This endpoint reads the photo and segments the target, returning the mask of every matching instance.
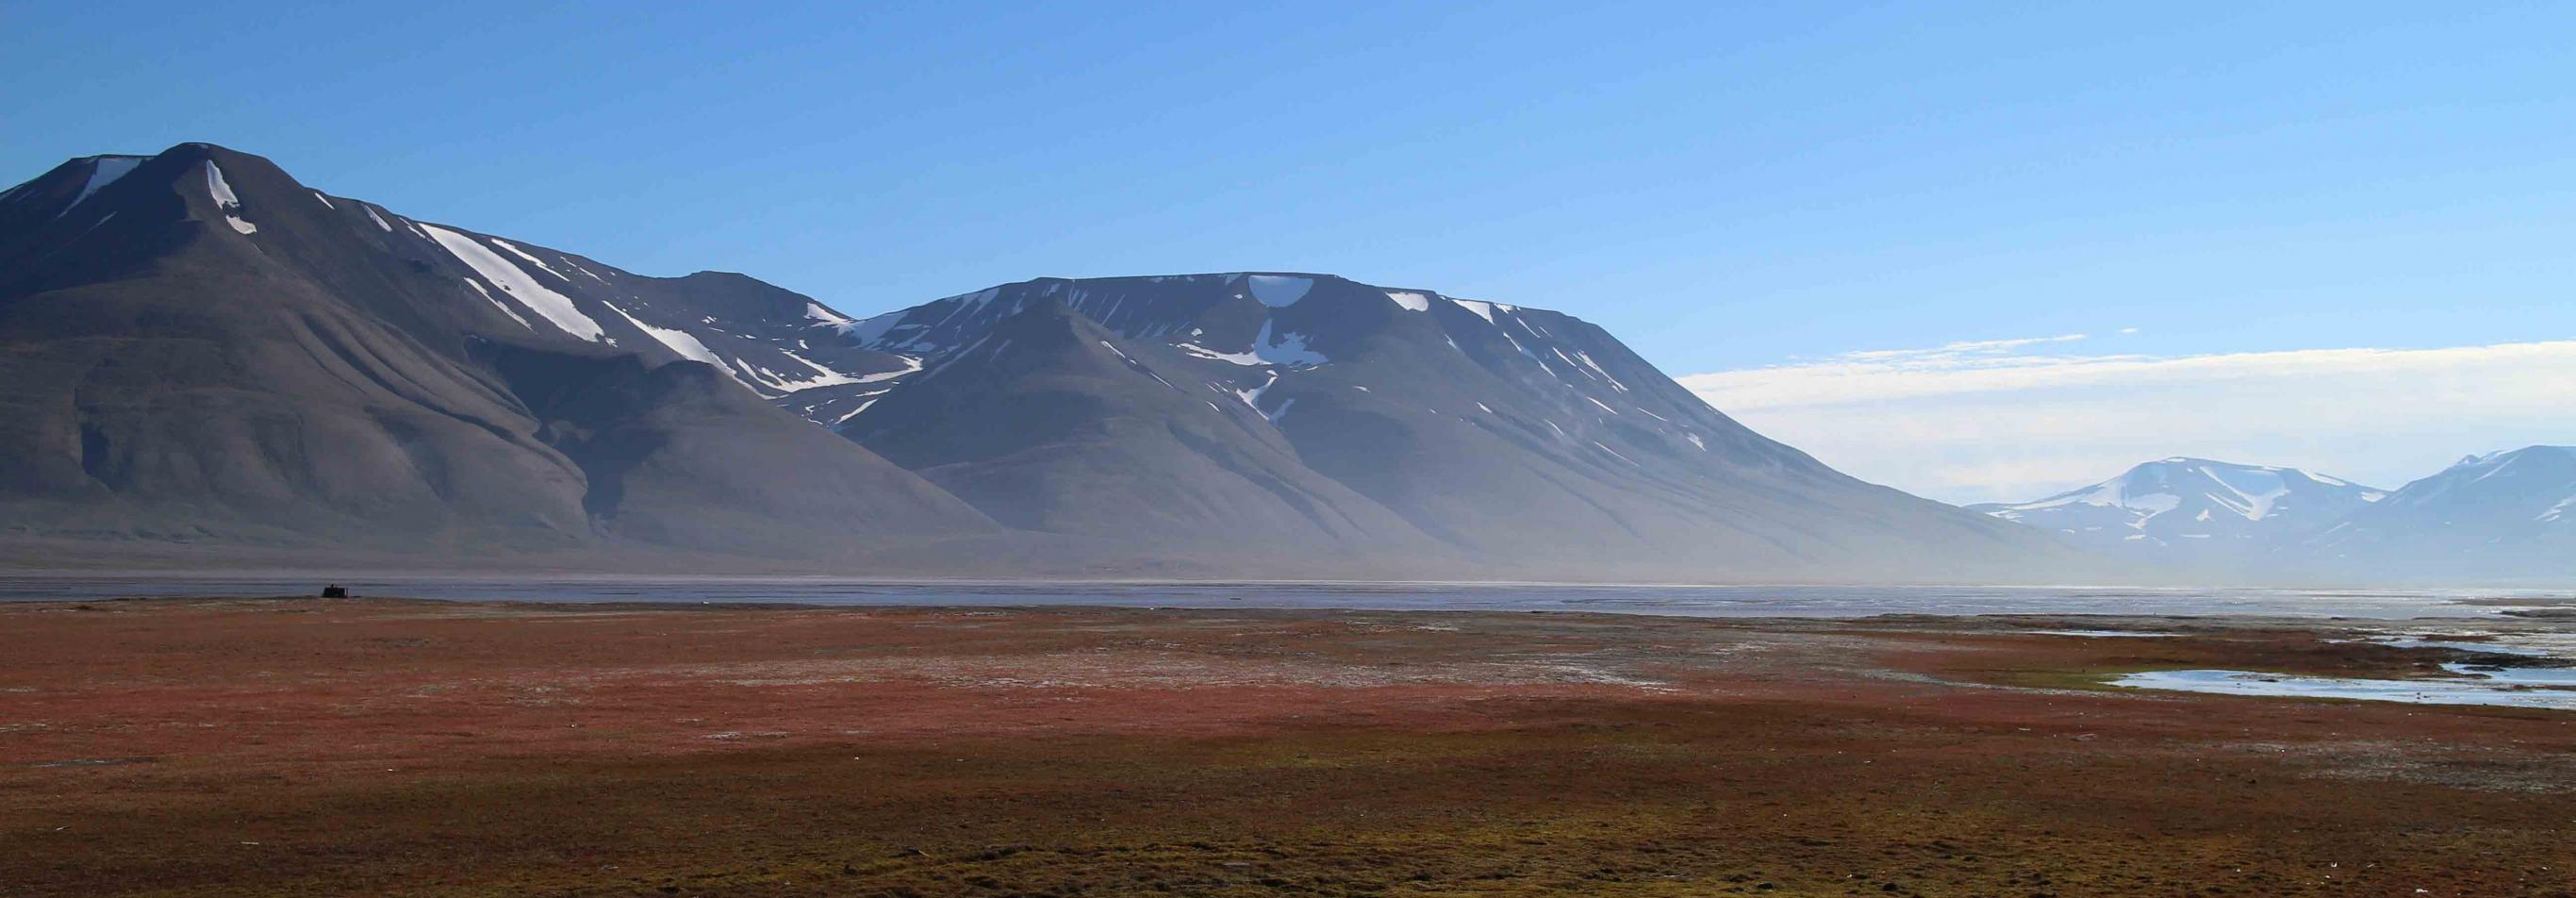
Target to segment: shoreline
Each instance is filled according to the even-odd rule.
[[[856,581],[836,578],[630,577],[541,579],[458,576],[411,581],[328,577],[0,577],[0,606],[67,598],[96,601],[150,594],[202,598],[314,595],[326,584],[342,586],[359,596],[399,596],[442,601],[516,601],[567,604],[736,604],[823,607],[1089,607],[1289,608],[1412,611],[1593,612],[1681,617],[1825,619],[1860,619],[1884,615],[2042,615],[2406,619],[2553,618],[2576,613],[2576,600],[2554,591],[2446,590],[2321,590],[2249,589],[1839,586],[1640,586],[1280,582]]]

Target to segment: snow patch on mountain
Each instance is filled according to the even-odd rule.
[[[731,376],[735,375],[724,359],[687,331],[656,327],[644,322],[610,302],[607,307],[634,327],[685,358],[711,365]],[[496,244],[508,247],[506,243],[496,240]]]
[[[853,320],[816,303],[808,302],[805,309],[805,317],[810,320],[837,327],[843,327],[853,324]]]
[[[791,386],[790,393],[823,387],[874,382],[903,376],[920,367],[917,360],[913,360],[910,368],[894,371],[854,376],[815,362],[794,351],[781,348],[778,352],[786,358],[808,368],[813,374],[790,378],[781,374],[781,380]]]
[[[877,383],[900,378],[923,369],[924,363],[921,358],[911,356],[895,355],[895,358],[906,367],[897,370],[860,375],[855,381],[859,383]]]
[[[2576,495],[2572,495],[2558,502],[2540,514],[2534,519],[2543,522],[2554,522],[2563,519],[2566,512],[2572,508],[2576,508]]]
[[[1274,335],[1274,322],[1265,321],[1251,346],[1242,352],[1221,352],[1193,343],[1178,343],[1174,347],[1192,355],[1244,366],[1283,365],[1292,368],[1307,368],[1320,366],[1329,362],[1328,358],[1307,348],[1308,337],[1302,334],[1288,333]]]
[[[533,279],[523,270],[467,235],[437,226],[411,223],[444,248],[453,256],[496,286],[567,333],[584,340],[602,342],[606,333],[601,325],[581,312],[570,297],[547,288]]]
[[[1429,310],[1432,297],[1423,293],[1411,291],[1390,290],[1386,292],[1389,299],[1399,306],[1409,311],[1424,312]]]
[[[117,156],[102,156],[91,159],[92,166],[88,179],[73,200],[57,213],[58,218],[75,208],[100,190],[134,171],[145,159],[141,157]]]
[[[910,367],[893,371],[862,375],[852,375],[816,362],[792,350],[777,348],[777,352],[785,359],[803,367],[806,371],[780,372],[739,358],[731,359],[729,373],[738,373],[737,379],[763,395],[781,398],[819,388],[878,382],[901,377],[920,369],[919,361],[907,358]]]
[[[524,328],[533,331],[533,326],[522,316],[508,305],[490,294],[481,283],[469,278],[459,278],[462,282]]]
[[[1972,506],[1973,510],[2056,532],[2074,542],[2100,548],[2106,543],[2180,551],[2185,541],[2225,543],[2229,552],[2290,544],[2321,531],[2383,496],[2382,492],[2341,480],[2283,467],[2233,464],[2176,456],[2140,465],[2117,478],[2034,502]],[[2192,549],[2197,554],[2218,549]]]
[[[536,265],[550,274],[569,283],[571,279],[555,269],[544,261],[509,242],[498,238],[492,238],[491,242],[496,246],[529,262]]]
[[[2251,521],[2260,521],[2269,515],[2274,504],[2289,492],[2290,486],[2279,476],[2281,468],[2231,469],[2202,466],[2198,470],[2210,480],[2229,491],[2233,496],[2210,493],[2209,497]]]
[[[219,168],[212,160],[203,163],[203,168],[211,198],[220,206],[226,208],[236,208],[242,205]]]
[[[1277,275],[1250,275],[1247,280],[1253,298],[1265,305],[1275,308],[1291,306],[1303,299],[1313,287],[1313,280],[1305,277]]]
[[[1238,389],[1233,391],[1238,398],[1266,419],[1270,419],[1270,413],[1262,411],[1259,400],[1269,389],[1277,384],[1280,378],[1280,373],[1272,370],[1261,385],[1247,389]]]
[[[227,223],[237,232],[245,235],[257,232],[257,227],[235,213],[242,208],[242,204],[224,177],[220,169],[211,159],[203,163],[210,197],[224,213]]]

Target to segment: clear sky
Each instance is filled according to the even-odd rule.
[[[1029,276],[1302,269],[1568,311],[1601,324],[1744,420],[1865,477],[1955,501],[2018,496],[2110,476],[2133,461],[2185,453],[2303,466],[2391,486],[2465,453],[2576,439],[2576,351],[2545,344],[2576,339],[2576,4],[2300,4],[1403,4],[699,5],[101,3],[0,1],[0,182],[28,178],[66,157],[208,141],[271,157],[309,184],[415,215],[579,252],[647,274],[737,269],[865,314]],[[2320,370],[2282,352],[2363,349],[2445,350],[2542,343],[2461,357],[2381,353]],[[2516,377],[2505,400],[2481,387]]]

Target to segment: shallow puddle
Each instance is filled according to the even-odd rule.
[[[2490,665],[2459,663],[2445,663],[2442,668],[2454,673],[2484,678],[2498,684],[2530,686],[2576,688],[2576,669],[2557,668],[2502,667]]]
[[[2501,706],[2576,710],[2576,690],[2531,687],[2538,684],[2509,675],[2564,675],[2565,670],[2520,668],[2489,670],[2468,670],[2463,666],[2457,672],[2483,677],[2476,681],[2408,680],[2318,677],[2229,670],[2186,670],[2146,672],[2126,675],[2112,681],[2112,686],[2229,695],[2348,699],[2408,703]],[[2551,683],[2576,685],[2576,681],[2560,679]]]
[[[2365,641],[2400,648],[2433,648],[2489,654],[2499,654],[2532,657],[2549,657],[2554,654],[2550,649],[2533,646],[2497,642],[2450,640],[2435,638],[2395,637],[2376,637],[2366,640],[2332,640],[2337,641]]]

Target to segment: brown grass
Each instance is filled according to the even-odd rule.
[[[2413,653],[2321,643],[2296,629],[2236,628],[2175,640],[2089,640],[1898,627],[1561,616],[1116,611],[562,610],[388,602],[148,603],[0,608],[0,895],[1710,895],[2567,895],[2576,861],[2576,735],[2566,714],[2021,688],[2129,665],[2249,666],[2324,672],[2414,665]]]

